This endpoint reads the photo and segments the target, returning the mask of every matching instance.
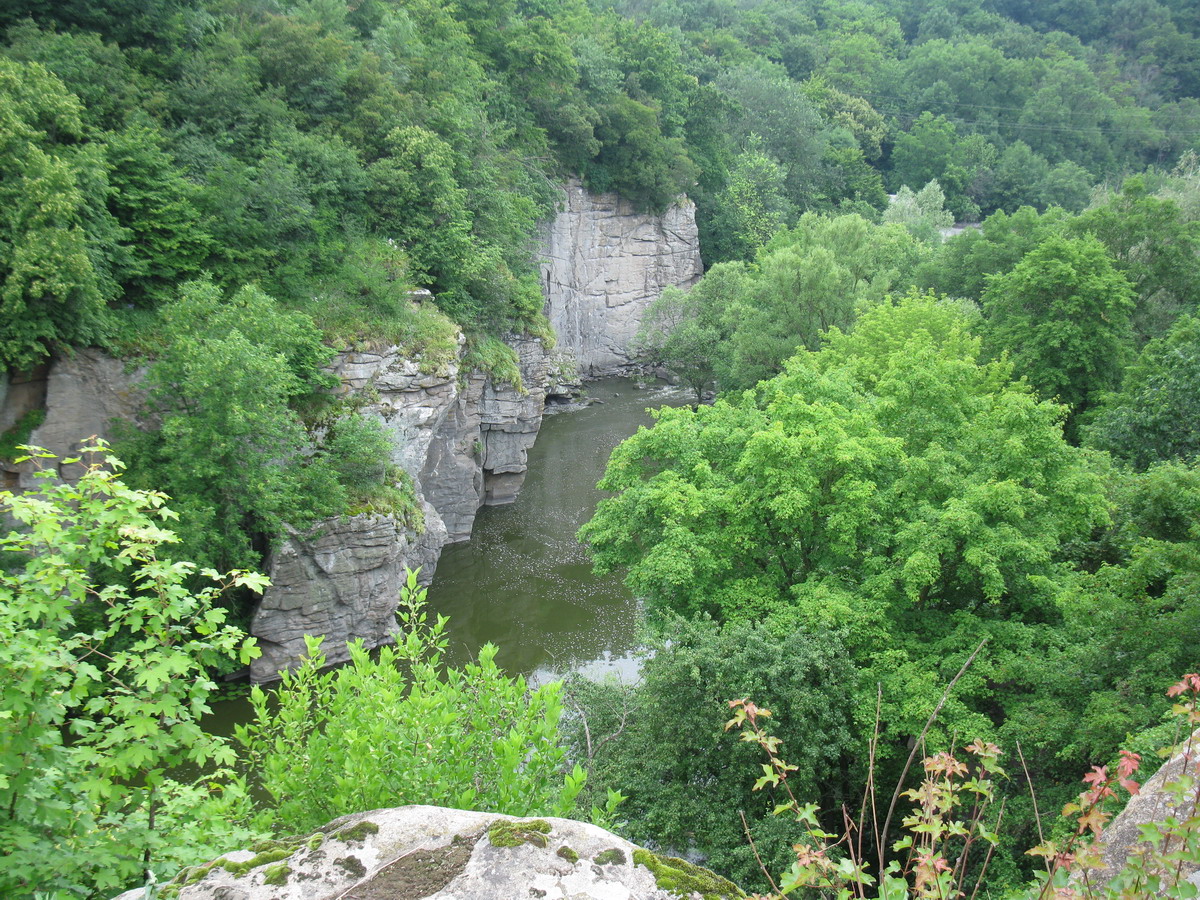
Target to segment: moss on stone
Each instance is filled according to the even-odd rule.
[[[355,856],[351,855],[334,860],[334,864],[346,871],[350,875],[359,878],[363,877],[367,871],[366,866]]]
[[[294,848],[287,846],[280,846],[257,854],[252,858],[244,862],[234,862],[223,858],[216,861],[213,865],[221,867],[234,876],[241,876],[257,868],[286,859],[292,855]]]
[[[490,842],[497,847],[517,847],[524,843],[528,843],[545,848],[549,842],[547,836],[551,830],[550,824],[544,820],[497,821],[489,829],[488,834]]]
[[[255,842],[250,845],[248,849],[253,853],[258,854],[270,851],[287,848],[289,850],[289,854],[295,850],[297,846],[296,840],[264,839]]]
[[[353,825],[342,829],[335,833],[334,837],[339,840],[347,843],[364,841],[367,836],[376,834],[379,830],[379,826],[375,823],[368,820],[363,820]]]
[[[316,851],[321,846],[325,839],[325,834],[322,832],[316,832],[309,837],[306,842],[306,845],[309,851]]]
[[[597,865],[618,864],[624,864],[627,860],[626,856],[622,850],[618,848],[609,848],[596,855],[593,860]]]
[[[290,866],[285,862],[281,862],[268,866],[264,873],[264,884],[275,885],[277,886],[286,884],[291,872]]]
[[[693,894],[699,894],[706,900],[728,900],[745,897],[744,892],[730,881],[688,861],[672,857],[659,856],[644,849],[636,849],[634,853],[634,864],[646,867],[653,875],[658,887],[680,897],[688,897]]]
[[[556,855],[574,865],[579,859],[579,854],[569,846],[565,845],[558,849]]]

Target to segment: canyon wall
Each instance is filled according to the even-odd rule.
[[[575,180],[565,187],[562,209],[546,230],[541,275],[547,315],[557,337],[559,352],[574,358],[582,375],[593,376],[617,373],[633,361],[630,349],[647,306],[668,286],[689,287],[703,274],[694,204],[683,196],[660,215],[639,212],[627,201],[614,194],[591,195]]]
[[[253,681],[270,680],[304,653],[304,634],[325,634],[324,651],[331,663],[347,659],[346,641],[357,637],[372,647],[392,640],[396,630],[394,611],[405,568],[420,568],[420,580],[429,584],[443,545],[468,539],[479,508],[514,501],[525,477],[527,452],[538,435],[546,397],[568,394],[580,376],[615,373],[632,362],[630,347],[646,307],[668,286],[689,287],[702,273],[693,204],[684,197],[660,216],[639,213],[615,195],[591,196],[574,181],[564,189],[562,209],[545,231],[542,272],[547,312],[559,341],[552,355],[537,338],[508,337],[520,363],[520,384],[501,383],[477,371],[462,371],[460,359],[434,371],[390,348],[339,353],[330,366],[345,391],[359,395],[363,413],[380,419],[393,439],[393,461],[411,476],[425,523],[413,529],[389,516],[364,514],[328,521],[306,533],[289,532],[271,554],[266,566],[271,582],[253,615],[251,628],[264,653],[250,668]],[[28,409],[46,408],[46,419],[28,439],[62,457],[75,455],[87,435],[109,436],[113,419],[134,419],[139,404],[138,373],[95,350],[80,350],[28,378],[0,381],[0,429],[12,426]],[[32,468],[0,463],[5,488],[25,490],[33,486]],[[62,478],[78,477],[75,467],[61,467]]]
[[[407,528],[390,516],[360,515],[328,520],[306,534],[290,533],[271,554],[268,571],[271,581],[254,614],[250,630],[258,639],[262,655],[251,663],[251,680],[268,681],[299,658],[305,650],[304,635],[326,635],[323,649],[330,664],[348,659],[345,641],[359,637],[370,648],[392,640],[396,632],[395,610],[406,567],[418,569],[421,583],[430,583],[443,545],[469,538],[476,513],[483,505],[511,503],[524,480],[527,454],[540,426],[547,381],[547,355],[539,339],[510,338],[520,363],[521,384],[500,383],[478,372],[462,373],[457,363],[435,372],[423,371],[419,360],[407,359],[394,351],[341,353],[331,366],[345,390],[366,399],[360,413],[380,419],[393,439],[393,462],[409,472],[425,519],[419,528]]]

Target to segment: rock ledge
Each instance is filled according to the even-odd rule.
[[[696,866],[652,854],[596,826],[568,819],[528,819],[426,806],[407,806],[346,816],[332,822],[313,835],[290,843],[272,842],[253,851],[234,852],[206,865],[185,870],[161,891],[160,896],[180,900],[493,900],[670,900],[676,898],[723,900],[745,896],[735,885]],[[123,893],[117,900],[140,900],[141,888]]]

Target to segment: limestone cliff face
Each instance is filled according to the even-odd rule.
[[[542,279],[547,315],[557,337],[559,350],[574,355],[582,375],[612,374],[631,362],[629,350],[646,308],[667,286],[690,287],[703,274],[694,204],[684,196],[660,216],[638,213],[629,202],[613,194],[590,195],[574,180],[565,189],[564,207],[546,230]]]
[[[267,569],[272,583],[258,605],[250,626],[264,653],[250,665],[253,681],[269,681],[300,658],[305,649],[304,635],[326,635],[323,649],[330,664],[347,660],[346,642],[359,637],[369,648],[391,641],[396,633],[395,610],[406,567],[420,570],[420,581],[430,583],[443,545],[469,538],[475,515],[481,506],[512,502],[525,476],[527,454],[540,426],[546,387],[547,355],[539,340],[516,338],[510,340],[519,358],[522,384],[499,383],[475,371],[462,378],[457,363],[435,373],[422,372],[419,362],[399,356],[394,349],[372,353],[350,352],[339,354],[332,367],[346,389],[366,401],[361,413],[380,419],[393,439],[393,461],[411,475],[424,513],[424,527],[420,534],[405,530],[390,517],[365,515],[327,521],[306,534],[291,533],[271,555]]]

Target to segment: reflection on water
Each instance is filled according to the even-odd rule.
[[[470,541],[445,548],[429,593],[429,610],[449,616],[448,663],[459,666],[475,656],[485,641],[498,644],[497,661],[511,674],[525,674],[534,685],[577,671],[594,679],[610,675],[632,682],[637,676],[639,607],[617,573],[602,578],[593,575],[587,554],[574,538],[577,530],[590,517],[602,493],[595,488],[614,446],[651,420],[644,408],[689,403],[690,393],[661,386],[638,391],[627,379],[608,379],[589,384],[589,395],[604,403],[547,417],[529,457],[529,475],[515,504],[481,509]],[[253,718],[247,698],[215,702],[212,714],[204,718],[204,729],[213,733],[231,736],[235,725]]]
[[[689,393],[664,386],[638,391],[628,379],[607,379],[589,384],[589,396],[604,401],[584,409],[547,417],[529,457],[529,473],[519,498],[511,506],[483,508],[477,516],[470,541],[445,548],[429,593],[429,610],[449,616],[449,663],[457,665],[472,657],[485,641],[498,644],[497,661],[511,673],[531,674],[536,681],[578,670],[598,676],[609,673],[628,678],[635,676],[639,607],[617,572],[603,578],[593,574],[587,553],[574,536],[591,515],[602,493],[595,488],[613,447],[651,420],[644,408],[688,403]]]

